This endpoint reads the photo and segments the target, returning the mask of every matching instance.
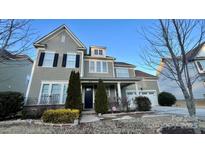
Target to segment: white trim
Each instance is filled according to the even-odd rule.
[[[129,70],[126,68],[116,68],[116,78],[130,78]],[[123,76],[118,76],[118,74],[117,70],[121,70],[119,69],[123,70],[127,70],[128,72],[128,76],[125,76],[121,77]]]
[[[93,61],[97,60],[101,60],[109,62],[113,62],[113,60],[109,59],[101,58],[93,57],[95,58],[91,57],[93,58],[88,57],[90,58],[87,57],[83,60],[86,61],[95,60]]]
[[[108,62],[105,60],[97,60],[91,59],[93,60],[89,60],[89,67],[88,65],[89,69],[88,67],[89,72],[87,73],[94,73],[105,74],[109,73]],[[93,61],[94,63],[95,69],[94,67],[95,71],[94,72],[90,70],[90,62]],[[100,62],[101,68],[101,72],[97,72],[97,62]],[[103,72],[103,62],[106,62],[107,71],[105,72]]]
[[[77,53],[73,52],[68,53],[70,52],[65,53],[67,54],[66,63],[66,67],[65,68],[75,69],[76,67],[76,57]],[[74,55],[75,57],[75,66],[73,67],[68,67],[67,65],[68,55]],[[80,64],[79,63],[79,65],[80,65]]]
[[[84,75],[84,52],[83,51],[79,51],[77,52],[81,52],[82,56],[81,61],[81,66],[80,64],[81,69],[80,73],[81,71],[80,76],[81,77],[85,76]]]
[[[115,84],[114,86],[114,92],[116,98],[117,96],[117,88]]]
[[[118,97],[121,98],[122,97],[121,90],[120,82],[117,82]]]
[[[113,69],[113,77],[116,77],[114,64],[114,60],[112,63]]]
[[[95,93],[94,84],[92,90],[93,88],[93,103],[92,108],[94,108],[95,100]]]
[[[64,85],[69,83],[67,82],[69,81],[48,81],[44,80],[46,81],[41,81],[41,85],[39,94],[38,98],[38,102],[37,105],[41,104],[40,103],[41,96],[42,92],[42,88],[44,84],[49,84],[49,88],[48,92],[49,96],[51,93],[52,85],[55,84],[60,84],[61,86],[60,100],[59,104],[63,104],[65,102],[61,102],[63,101],[63,93]]]
[[[33,77],[35,67],[36,63],[36,61],[35,59],[32,67],[31,74],[28,86],[27,87],[26,96],[25,100],[25,104],[27,104],[28,97],[30,90]],[[38,52],[37,51],[37,53],[38,53]]]
[[[195,63],[197,67],[199,73],[205,73],[205,69],[203,67],[202,65],[203,71],[201,70],[200,69],[197,63],[198,61],[200,63],[200,60],[198,60],[196,61],[195,62]]]
[[[134,71],[134,68],[126,67],[115,66],[114,68],[118,68],[127,69],[133,69]]]
[[[91,51],[91,56],[94,57],[106,57],[106,50],[105,49],[97,48],[92,48]],[[99,50],[102,50],[102,55],[99,54]],[[98,54],[95,54],[95,50],[98,50]]]
[[[34,43],[37,44],[41,42],[47,38],[52,35],[57,31],[62,29],[63,28],[67,29],[66,30],[66,31],[71,38],[80,46],[86,49],[85,45],[76,37],[66,25],[63,25],[61,26],[54,31],[47,35],[41,38],[41,39]],[[56,35],[60,33],[61,32],[57,33]]]
[[[54,51],[47,50],[49,51],[45,50],[44,52],[46,56],[46,53],[50,53],[54,54],[53,61],[54,63],[54,60],[56,52]],[[53,65],[53,64],[52,62],[52,66],[44,66],[43,63],[44,65],[45,55],[43,61],[42,66],[38,66],[40,67],[47,68],[54,68]],[[40,60],[40,59],[39,58],[39,60]]]

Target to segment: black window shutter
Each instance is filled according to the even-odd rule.
[[[203,68],[200,62],[197,61],[197,64],[200,70],[203,71]]]
[[[45,52],[41,52],[40,55],[38,66],[42,66],[43,65],[43,61],[45,56]]]
[[[58,59],[59,54],[57,53],[55,53],[53,64],[53,67],[57,67]]]
[[[68,54],[63,54],[63,56],[62,67],[66,67],[67,55]]]
[[[80,55],[76,55],[76,65],[75,63],[76,68],[79,68],[80,59]]]

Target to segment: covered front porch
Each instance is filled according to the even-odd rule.
[[[112,79],[114,78],[109,79],[105,78],[107,79],[102,79],[105,85],[109,102],[116,102],[119,104],[121,103],[121,99],[125,97],[126,97],[126,92],[128,87],[131,87],[132,91],[134,89],[135,92],[138,93],[138,86],[137,82],[141,80],[135,78],[131,79]],[[86,78],[82,79],[81,78],[82,94],[83,110],[90,110],[94,109],[95,101],[95,95],[97,87],[98,81],[98,79],[90,79]]]

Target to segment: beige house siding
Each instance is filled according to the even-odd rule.
[[[48,38],[44,43],[48,44],[47,45],[47,48],[44,50],[40,49],[37,54],[36,63],[34,70],[33,76],[28,97],[30,98],[34,98],[38,97],[40,93],[41,83],[43,81],[68,81],[70,74],[73,69],[62,67],[62,64],[63,54],[70,53],[76,53],[80,55],[80,67],[75,69],[77,71],[81,71],[82,61],[82,52],[78,51],[78,46],[65,31],[63,31],[53,36],[55,37]],[[40,57],[40,53],[46,51],[53,51],[59,54],[57,67],[47,68],[40,66],[38,66],[39,59]],[[65,42],[63,43],[61,42],[61,38],[63,34],[65,37]]]

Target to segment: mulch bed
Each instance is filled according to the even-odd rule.
[[[161,133],[164,134],[196,134],[193,128],[183,128],[178,126],[176,127],[165,127],[161,129]],[[205,130],[200,130],[201,132],[201,134],[205,134]]]

